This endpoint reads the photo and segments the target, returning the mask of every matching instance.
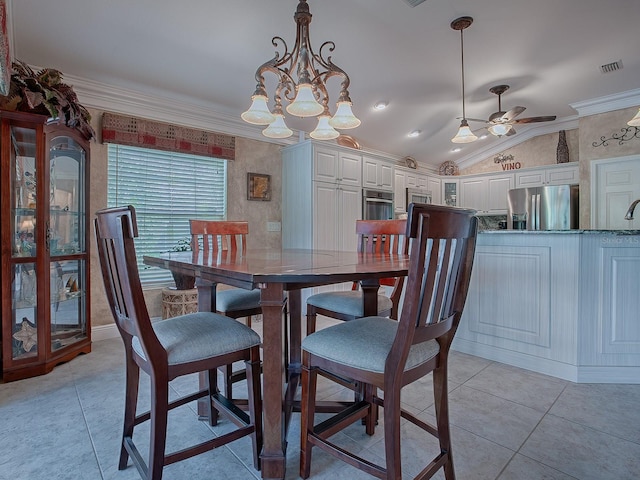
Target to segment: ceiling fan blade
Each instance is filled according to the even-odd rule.
[[[471,118],[467,117],[466,120],[469,121],[480,122],[484,123],[488,123],[487,120],[481,119]],[[458,117],[458,119],[461,119],[463,117]]]
[[[514,129],[512,125],[512,128],[507,132],[505,136],[511,136],[516,134],[517,133],[515,129],[515,127]]]
[[[523,112],[526,108],[527,107],[517,106],[508,111],[504,114],[502,115],[501,120],[504,122],[509,122],[514,118]]]
[[[513,120],[511,123],[516,124],[526,124],[530,123],[543,122],[552,121],[556,119],[556,116],[539,116],[537,117],[531,117]]]

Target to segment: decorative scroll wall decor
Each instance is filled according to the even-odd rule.
[[[633,126],[628,126],[630,127],[625,127],[620,130],[620,133],[614,133],[609,137],[601,136],[599,141],[591,143],[593,147],[601,147],[599,146],[607,147],[611,141],[617,141],[619,145],[623,145],[625,143],[634,139],[640,139],[640,128]]]
[[[234,136],[179,126],[128,116],[104,113],[102,119],[102,142],[158,149],[168,151],[212,157],[230,160],[235,160],[235,140]]]
[[[510,162],[514,160],[513,154],[505,155],[501,153],[494,157],[494,163],[501,163]]]

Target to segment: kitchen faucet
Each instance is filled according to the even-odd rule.
[[[638,199],[631,203],[631,204],[624,218],[627,220],[633,220],[633,213],[635,208],[638,203],[640,203],[640,199]]]

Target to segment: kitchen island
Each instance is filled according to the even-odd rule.
[[[465,310],[452,349],[579,383],[640,383],[640,255],[640,230],[591,230],[535,231],[496,230],[481,232],[478,237],[474,269]]]

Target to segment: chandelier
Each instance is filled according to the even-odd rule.
[[[318,117],[317,128],[309,135],[315,139],[327,140],[337,138],[340,133],[335,129],[348,129],[358,127],[361,122],[354,115],[351,109],[352,104],[348,90],[350,82],[348,75],[331,61],[331,56],[325,57],[325,52],[330,54],[335,48],[334,42],[328,41],[322,44],[317,54],[312,49],[309,37],[309,26],[312,17],[306,0],[300,0],[294,17],[297,27],[294,48],[289,52],[286,42],[279,36],[273,37],[272,43],[276,50],[275,57],[261,65],[257,70],[255,76],[257,83],[250,108],[240,116],[247,123],[269,126],[261,132],[266,136],[272,138],[287,138],[294,132],[286,126],[282,106],[283,97],[288,103],[285,110],[290,114],[301,117]],[[331,116],[329,109],[329,97],[326,85],[327,80],[334,76],[340,77],[342,81],[335,114]],[[275,90],[273,111],[269,111],[267,94],[264,81],[264,72],[270,72],[276,75],[278,83]],[[282,57],[277,49],[280,45],[283,50]]]
[[[450,140],[454,143],[469,143],[477,140],[477,136],[471,131],[466,118],[465,105],[464,69],[464,50],[463,31],[471,25],[473,21],[473,18],[466,16],[454,20],[451,24],[452,29],[460,31],[461,39],[461,55],[462,89],[462,120],[458,131],[455,137]]]

